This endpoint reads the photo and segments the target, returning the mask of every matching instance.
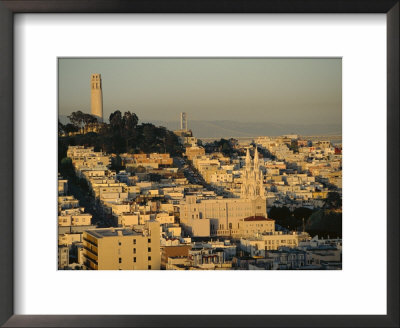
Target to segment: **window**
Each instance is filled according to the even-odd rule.
[[[119,240],[118,245],[121,246],[121,242]]]
[[[134,263],[136,263],[136,257],[134,257],[133,260]]]
[[[149,243],[151,243],[151,239],[149,237],[148,242]]]
[[[148,265],[148,270],[151,270],[151,265]]]
[[[148,251],[149,252],[151,252],[151,248],[149,246]]]
[[[119,263],[122,263],[122,258],[119,258]]]
[[[133,251],[134,254],[136,254],[136,248],[134,248]]]
[[[133,239],[133,244],[136,244],[136,239]]]
[[[148,261],[151,261],[151,256],[149,256],[148,259]]]

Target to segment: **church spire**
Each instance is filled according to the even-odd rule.
[[[245,163],[246,167],[246,169],[249,169],[251,164],[251,160],[249,148],[247,148],[246,157]]]
[[[255,199],[258,197],[265,198],[265,188],[263,182],[263,174],[261,170],[260,171],[258,149],[256,148],[254,152],[254,160],[252,161],[250,154],[250,150],[251,149],[247,148],[246,155],[246,167],[243,171],[242,177],[241,196],[244,198]]]
[[[259,169],[259,161],[258,150],[256,146],[254,156],[254,169],[257,173]]]

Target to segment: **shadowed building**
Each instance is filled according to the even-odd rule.
[[[99,74],[92,74],[91,77],[91,114],[97,118],[99,122],[103,122],[103,107],[102,90],[102,86],[101,75]]]

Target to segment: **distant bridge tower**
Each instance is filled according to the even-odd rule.
[[[91,74],[91,114],[97,118],[99,122],[103,122],[103,107],[102,88],[102,84],[101,75],[99,74]]]
[[[188,127],[187,126],[187,116],[186,112],[181,112],[180,116],[181,122],[181,124],[180,129],[186,131],[187,131]]]

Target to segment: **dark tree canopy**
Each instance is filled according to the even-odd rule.
[[[124,130],[130,133],[132,133],[136,127],[138,123],[138,118],[136,114],[129,111],[124,113],[123,120]]]
[[[121,112],[118,110],[110,114],[109,119],[110,124],[109,124],[112,131],[116,133],[121,132],[122,132],[123,128],[123,121]]]
[[[231,156],[235,153],[235,148],[233,147],[237,144],[237,140],[232,138],[228,140],[223,138],[222,139],[213,141],[213,142],[205,144],[204,148],[207,153],[218,152],[222,152],[224,155]]]
[[[85,126],[91,123],[95,123],[98,122],[96,117],[92,115],[88,114],[84,114],[83,117],[83,122]]]
[[[331,191],[333,192],[329,192],[326,200],[325,205],[326,208],[335,209],[341,209],[342,205],[342,199],[339,193],[337,192]]]
[[[269,217],[275,220],[277,224],[281,226],[290,230],[303,230],[304,226],[308,221],[310,217],[314,211],[308,208],[302,207],[296,208],[292,213],[289,208],[285,206],[281,207],[272,207],[269,211]]]
[[[150,123],[146,123],[138,124],[139,120],[136,114],[128,111],[123,114],[118,110],[110,114],[109,119],[110,123],[102,125],[100,130],[96,133],[93,132],[60,138],[59,143],[59,149],[64,152],[58,157],[65,157],[68,145],[76,145],[93,146],[97,151],[101,150],[108,153],[120,154],[125,152],[132,153],[147,153],[151,152],[168,153],[173,156],[182,154],[183,148],[175,134],[164,127],[158,127]],[[79,128],[93,122],[97,121],[94,116],[77,111],[73,113],[69,116],[71,123],[65,125],[59,124],[59,128],[66,132],[78,132]]]
[[[90,114],[84,113],[81,111],[77,111],[72,113],[68,117],[72,125],[74,125],[77,129],[78,130],[83,127],[91,123],[95,123],[97,122],[97,118],[94,116]]]
[[[306,225],[306,231],[309,232],[312,236],[315,235],[326,237],[329,236],[333,238],[338,237],[342,237],[342,213],[330,210],[322,209],[311,215]]]
[[[63,131],[68,134],[69,133],[75,132],[79,131],[79,128],[73,124],[69,123],[64,126],[63,127]]]

